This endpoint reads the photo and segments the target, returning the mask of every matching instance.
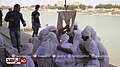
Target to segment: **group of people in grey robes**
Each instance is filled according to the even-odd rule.
[[[99,36],[94,29],[90,26],[86,26],[82,32],[78,27],[78,24],[74,24],[74,26],[73,33],[71,34],[68,33],[68,31],[62,31],[63,33],[59,35],[57,28],[54,26],[49,26],[46,28],[41,30],[39,34],[35,37],[30,38],[28,43],[22,46],[25,48],[21,48],[20,56],[21,55],[25,55],[29,57],[25,57],[27,61],[27,63],[22,65],[13,65],[13,67],[107,67],[109,64],[109,59],[107,51],[102,43],[100,38]],[[18,54],[18,53],[17,49],[11,46],[6,46],[9,45],[3,37],[4,36],[0,35],[0,47],[5,47],[8,51],[9,53],[14,52],[12,53]],[[67,24],[65,28],[68,29],[69,27]]]
[[[31,57],[28,56],[32,56],[31,55],[33,52],[33,44],[32,43],[28,43],[24,44],[22,48],[21,47],[21,51],[19,54],[18,50],[8,43],[4,37],[4,35],[3,37],[0,33],[0,48],[5,48],[7,53],[6,56],[6,58],[10,58],[19,57],[23,55],[23,56],[27,56],[23,58],[27,59],[25,60],[27,61],[26,64],[20,65],[7,65],[10,67],[35,67],[34,63]],[[6,63],[2,62],[0,62],[0,67],[6,67]]]
[[[90,26],[86,26],[82,31],[78,28],[78,23],[77,25],[75,22],[74,27],[72,34],[69,34],[68,31],[70,30],[64,31],[60,31],[64,33],[60,34],[59,35],[57,28],[54,26],[49,26],[46,28],[41,30],[38,36],[34,37],[33,37],[29,40],[31,44],[32,43],[33,43],[34,49],[34,54],[36,55],[37,59],[35,61],[37,62],[37,66],[40,67],[107,67],[109,64],[109,57],[107,51],[101,41],[100,37],[94,29]],[[61,30],[69,29],[69,25],[66,25],[66,27]]]

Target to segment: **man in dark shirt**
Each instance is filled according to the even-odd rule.
[[[21,35],[20,30],[20,20],[25,28],[26,24],[21,13],[20,12],[20,5],[19,4],[15,4],[14,6],[14,10],[7,13],[5,19],[6,22],[9,22],[9,31],[11,39],[11,40],[13,47],[17,48],[19,53],[20,53],[20,47],[19,49],[20,45],[20,33]]]
[[[0,26],[2,26],[2,19],[3,13],[2,15],[2,10],[0,8]]]
[[[38,5],[35,6],[35,11],[32,12],[32,25],[33,33],[32,37],[37,36],[39,30],[40,24],[41,26],[39,18],[40,14],[38,11],[40,6]]]

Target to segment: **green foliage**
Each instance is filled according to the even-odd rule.
[[[42,8],[46,8],[46,6],[44,5],[39,6]]]
[[[93,8],[93,6],[89,5],[88,4],[87,8]]]
[[[74,10],[79,8],[83,10],[85,10],[87,8],[93,8],[93,6],[89,5],[87,6],[83,4],[79,4],[81,5],[68,5],[68,8],[66,9],[70,10]],[[66,8],[63,6],[59,6],[56,4],[52,5],[48,4],[46,5],[40,5],[41,9],[45,9],[43,8],[49,9],[53,9],[64,10]],[[31,7],[35,7],[35,5],[31,5]]]
[[[31,7],[35,7],[35,5],[31,5]]]
[[[100,5],[96,5],[95,8],[103,8],[108,9],[115,8],[119,8],[120,10],[120,5],[116,5],[108,4],[98,4]]]
[[[68,8],[68,10],[74,10],[78,8],[78,6],[76,5],[69,5]]]
[[[87,6],[83,4],[81,4],[79,5],[80,9],[85,10]]]
[[[48,3],[47,8],[51,9],[55,9],[55,6],[49,5]]]
[[[58,6],[54,7],[57,8],[59,10],[64,10],[65,9],[64,6]]]

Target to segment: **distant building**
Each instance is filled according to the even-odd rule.
[[[68,5],[76,5],[78,8],[75,10],[79,10],[80,7],[78,6],[83,3],[77,2],[69,2]]]
[[[64,2],[60,0],[61,1],[58,1],[56,5],[59,6],[64,6]]]
[[[80,5],[80,3],[78,2],[69,2],[68,5]]]

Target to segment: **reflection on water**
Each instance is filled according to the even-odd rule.
[[[78,22],[79,26],[80,29],[82,30],[86,25],[90,25],[94,27],[94,28],[100,36],[102,41],[108,52],[110,57],[110,62],[115,65],[120,66],[119,62],[120,56],[119,57],[120,53],[119,50],[120,52],[119,46],[120,48],[120,29],[119,31],[120,27],[120,16],[107,16],[91,15],[83,15],[77,14],[76,21]],[[41,22],[42,26],[45,26],[45,24],[52,25],[56,25],[57,19],[57,13],[55,12],[41,12]],[[31,27],[31,12],[33,11],[29,11],[28,10],[24,11],[20,11],[22,12],[25,19],[27,23],[28,27]],[[3,14],[4,12],[4,16],[7,11],[5,10],[4,10]],[[29,32],[30,34],[33,32]]]

